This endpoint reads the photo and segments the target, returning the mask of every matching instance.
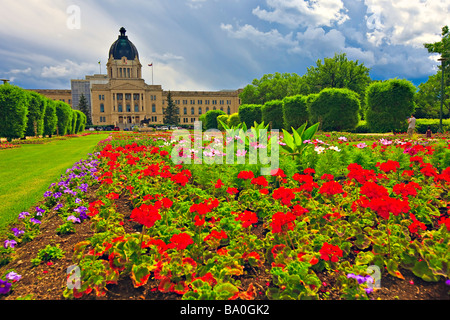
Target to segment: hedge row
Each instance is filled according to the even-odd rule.
[[[54,101],[36,92],[26,90],[14,85],[7,83],[0,86],[0,137],[7,138],[8,141],[29,136],[47,136],[51,137],[55,133],[59,135],[74,134],[84,131],[87,118],[81,111],[71,109],[69,105],[60,101]]]

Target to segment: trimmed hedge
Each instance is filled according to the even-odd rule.
[[[25,131],[27,127],[27,116],[28,112],[29,96],[22,88],[7,83],[0,86],[0,137],[7,138],[8,141],[12,141],[12,139],[24,137]]]
[[[317,96],[313,96],[310,100],[311,102],[308,106],[310,117],[310,122],[315,123],[320,122],[322,131],[345,131],[355,129],[360,120],[360,102],[358,94],[348,89],[342,88],[328,88],[322,90]]]
[[[377,132],[402,131],[407,119],[413,113],[415,108],[414,97],[416,89],[414,85],[407,80],[392,79],[380,82],[375,82],[367,87],[365,99],[367,108],[365,116],[368,125],[373,132]]]
[[[239,107],[238,114],[239,118],[241,122],[245,123],[249,129],[252,125],[253,127],[254,122],[261,123],[262,119],[262,105],[256,104],[243,104]]]
[[[283,125],[283,101],[281,100],[273,100],[268,102],[267,102],[263,105],[261,110],[262,112],[262,118],[261,120],[266,124],[270,124],[271,122],[271,129],[277,129],[281,130],[284,126]]]
[[[288,96],[283,99],[283,114],[284,128],[289,131],[291,130],[291,127],[295,129],[299,127],[309,120],[309,116],[307,100],[307,96],[301,95],[295,95],[293,96]]]

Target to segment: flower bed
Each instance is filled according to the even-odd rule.
[[[371,145],[353,145],[342,139],[326,141],[313,139],[301,159],[281,156],[279,169],[266,176],[260,176],[261,165],[251,164],[173,164],[171,157],[175,143],[168,134],[154,135],[120,132],[100,145],[95,163],[95,180],[88,179],[80,184],[82,177],[61,181],[46,193],[42,210],[56,212],[65,220],[55,232],[71,234],[73,223],[88,226],[95,233],[74,245],[71,265],[76,266],[62,295],[70,299],[112,299],[124,286],[129,297],[133,291],[140,297],[151,299],[241,299],[367,299],[388,298],[382,288],[389,283],[421,283],[432,286],[435,299],[448,299],[450,269],[448,196],[450,177],[447,160],[448,141],[419,143],[401,140],[377,140]],[[95,187],[95,197],[85,198],[79,196],[88,186]],[[202,148],[205,156],[212,155],[211,143]],[[56,196],[67,196],[61,203]],[[47,261],[41,258],[37,265]]]

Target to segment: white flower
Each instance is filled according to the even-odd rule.
[[[325,148],[320,146],[316,146],[314,150],[319,154],[320,154],[325,151]]]
[[[339,152],[342,151],[336,146],[330,146],[329,149]]]

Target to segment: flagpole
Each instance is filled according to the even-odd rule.
[[[98,61],[100,72],[101,75],[101,61]]]
[[[150,64],[147,65],[152,68],[152,86],[154,84],[153,77],[153,62]]]

